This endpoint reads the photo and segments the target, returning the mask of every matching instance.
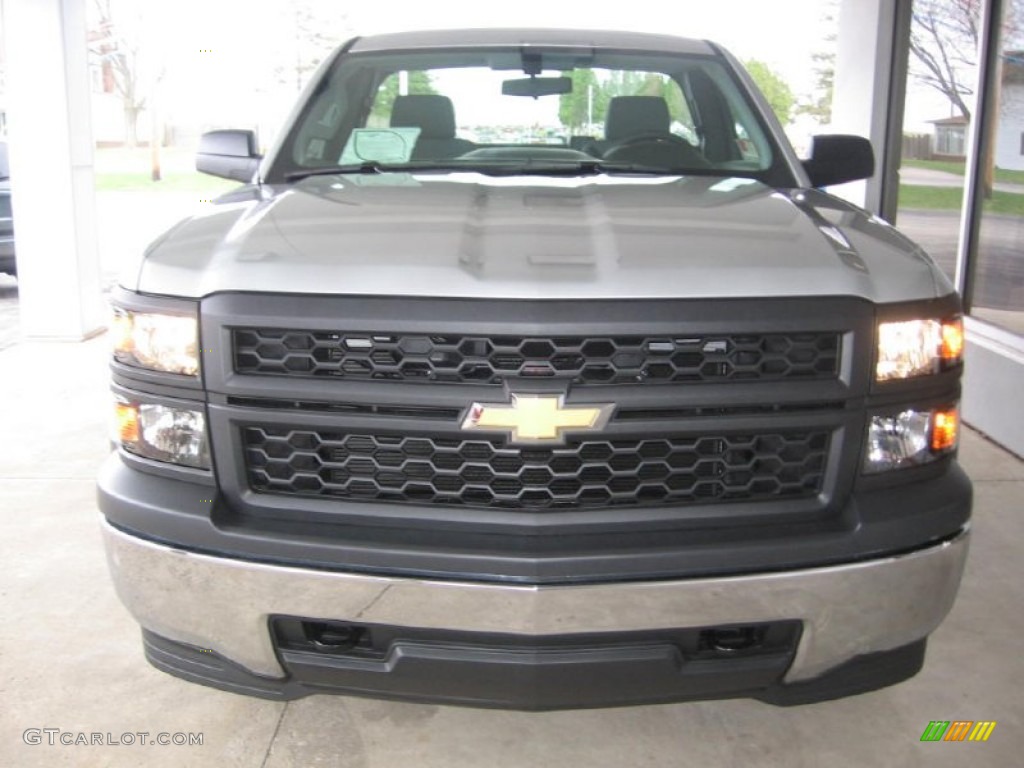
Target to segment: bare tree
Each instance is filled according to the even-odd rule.
[[[294,62],[277,65],[276,74],[281,83],[294,82],[296,90],[300,91],[309,77],[322,61],[351,31],[348,13],[344,6],[332,0],[288,0],[286,6],[293,22],[294,48]]]
[[[136,36],[127,34],[123,26],[114,21],[110,0],[95,0],[95,8],[98,18],[98,24],[91,46],[91,52],[110,68],[114,87],[122,102],[124,118],[124,136],[127,146],[135,147],[138,140],[137,127],[139,116],[146,106],[146,97],[139,73],[139,55],[140,43]]]
[[[910,49],[914,59],[913,75],[921,82],[945,95],[960,114],[969,120],[971,116],[970,98],[974,95],[972,81],[977,60],[980,28],[979,23],[982,0],[915,0],[910,41]],[[1022,3],[1014,0],[1007,5],[1002,32],[1004,44],[1018,38],[1021,27]]]

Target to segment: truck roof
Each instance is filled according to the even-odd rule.
[[[677,37],[669,35],[601,30],[514,28],[476,28],[389,33],[357,38],[350,50],[360,52],[423,48],[538,45],[547,46],[586,47],[708,55],[717,52],[708,41]]]

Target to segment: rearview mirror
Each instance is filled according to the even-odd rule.
[[[258,167],[261,157],[258,153],[254,131],[229,129],[204,133],[200,139],[196,162],[197,171],[232,180],[248,183],[252,181]]]
[[[803,162],[806,171],[813,187],[823,187],[841,183],[869,178],[874,174],[874,158],[872,146],[868,140],[862,137],[849,135],[822,135],[813,137],[811,157]]]
[[[566,94],[572,92],[572,80],[568,77],[530,77],[526,78],[507,80],[502,83],[502,95],[521,96],[536,98],[541,96]]]

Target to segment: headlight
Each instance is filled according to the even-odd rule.
[[[878,345],[876,371],[876,381],[886,381],[936,373],[959,364],[962,360],[963,344],[963,332],[962,319],[958,317],[944,321],[930,319],[880,323],[878,327]]]
[[[113,325],[114,356],[118,361],[129,365],[166,372],[195,376],[199,369],[197,324],[195,316],[140,312],[115,307]]]
[[[958,442],[959,420],[957,407],[927,411],[907,410],[897,414],[882,416],[872,416],[869,424],[868,447],[863,468],[865,473],[873,473],[927,463],[955,450]]]
[[[158,404],[139,403],[119,400],[115,406],[117,440],[126,451],[147,458],[192,467],[206,469],[210,466],[204,416],[201,411]]]

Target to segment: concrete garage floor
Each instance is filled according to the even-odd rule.
[[[78,344],[17,342],[0,349],[0,617],[0,766],[316,766],[471,766],[475,768],[685,766],[815,766],[1019,765],[1024,741],[1024,667],[1020,651],[1024,628],[1024,568],[1020,550],[1024,535],[1024,464],[971,431],[965,434],[961,456],[976,485],[975,533],[963,588],[951,616],[933,636],[924,672],[906,684],[844,700],[786,709],[746,700],[535,714],[394,703],[354,698],[318,696],[286,704],[245,698],[189,684],[155,671],[143,659],[138,629],[113,594],[100,541],[92,478],[104,457],[109,404],[105,370],[106,338]],[[98,745],[25,744],[22,735],[29,728],[107,734],[121,742],[123,733],[202,732],[202,746]],[[919,739],[929,720],[994,720],[998,723],[988,743],[921,743]]]

